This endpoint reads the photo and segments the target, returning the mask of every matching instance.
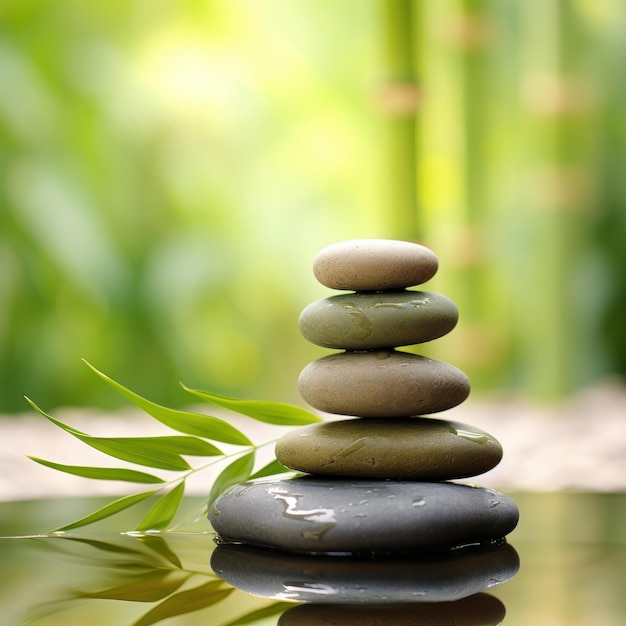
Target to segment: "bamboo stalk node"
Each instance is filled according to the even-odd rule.
[[[393,82],[382,85],[377,90],[375,97],[378,108],[387,115],[401,117],[414,115],[421,106],[423,98],[423,92],[415,82],[404,81],[402,82]]]
[[[590,206],[593,194],[593,183],[591,171],[579,165],[565,166],[552,165],[536,171],[536,187],[538,205],[553,212],[569,212],[582,210],[586,207]]]
[[[481,50],[488,47],[492,43],[494,36],[494,24],[492,19],[486,15],[478,13],[472,13],[470,14],[459,14],[451,18],[448,23],[447,28],[446,38],[449,43],[457,48],[465,50]]]
[[[593,107],[593,96],[588,84],[577,76],[570,76],[540,73],[529,75],[522,83],[522,97],[529,110],[537,116],[546,118],[557,117],[572,117],[585,113]]]

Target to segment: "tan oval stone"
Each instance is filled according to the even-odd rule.
[[[502,459],[502,447],[496,439],[480,429],[457,422],[430,418],[373,419],[354,419],[320,423],[294,430],[281,437],[276,445],[276,458],[288,468],[312,474],[381,479],[390,478],[424,481],[442,481],[479,475],[495,467]]]
[[[341,290],[372,291],[404,288],[422,284],[434,276],[438,268],[438,259],[431,250],[419,244],[403,241],[376,239],[361,239],[335,243],[321,250],[316,256],[313,263],[314,274],[319,282],[330,288]]]
[[[451,299],[437,293],[405,290],[341,294],[313,302],[304,309],[299,320],[300,331],[308,341],[324,347],[354,350],[364,350],[385,347],[397,347],[430,341],[446,334],[454,328],[458,319],[458,309]]]
[[[302,370],[298,383],[300,392],[305,401],[315,408],[330,413],[368,417],[397,417],[421,415],[446,410],[463,402],[469,394],[470,384],[466,375],[459,369],[445,362],[394,350],[376,350],[368,352],[348,352],[333,354],[314,361]]]

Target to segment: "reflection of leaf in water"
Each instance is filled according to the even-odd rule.
[[[96,535],[96,539],[86,535],[63,534],[33,538],[43,549],[52,550],[74,560],[78,571],[78,582],[59,589],[62,595],[59,599],[34,607],[26,624],[48,623],[49,615],[72,609],[76,603],[94,600],[130,603],[157,603],[133,624],[133,626],[148,626],[170,618],[217,605],[233,593],[243,594],[216,576],[209,566],[209,554],[214,546],[206,534],[177,533],[165,535],[157,533],[130,533],[126,534]],[[281,613],[292,604],[283,602],[274,603],[253,610],[231,622],[228,626],[243,626]],[[222,618],[223,606],[216,606],[213,612],[209,609],[206,615],[208,624],[218,623]],[[181,555],[191,554],[191,563],[178,555],[179,550]]]
[[[182,563],[177,555],[169,546],[165,540],[161,535],[148,534],[137,537],[137,540],[149,548],[177,568],[182,568]]]
[[[163,570],[155,570],[150,572],[137,575],[131,580],[111,588],[95,592],[76,592],[76,598],[106,599],[139,602],[154,602],[162,600],[178,590],[183,583],[189,578],[190,574],[185,574]]]
[[[255,622],[259,620],[281,614],[288,608],[294,607],[294,603],[282,602],[277,602],[270,605],[248,613],[241,617],[229,622],[222,626],[244,626]]]
[[[149,611],[132,625],[135,626],[149,626],[165,619],[177,616],[211,606],[225,598],[235,590],[221,580],[214,580],[194,588],[172,595]]]

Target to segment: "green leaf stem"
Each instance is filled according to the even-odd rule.
[[[321,421],[321,418],[298,406],[278,402],[242,400],[190,388],[181,383],[182,389],[206,401],[242,414],[262,422],[278,425],[305,425]]]
[[[163,424],[181,432],[207,438],[225,443],[240,445],[253,445],[247,436],[227,422],[218,418],[201,414],[167,408],[152,402],[133,392],[115,381],[83,359],[87,366],[103,380],[124,397],[136,406]]]
[[[115,481],[122,481],[136,483],[144,483],[151,484],[166,482],[162,479],[150,474],[130,469],[81,466],[67,465],[57,463],[33,456],[27,456],[32,460],[40,464],[59,471],[91,479]]]

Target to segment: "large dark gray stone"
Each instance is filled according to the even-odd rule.
[[[451,483],[331,479],[306,476],[286,479],[247,481],[232,488],[217,498],[210,508],[209,519],[221,540],[305,553],[332,553],[405,552],[415,550],[430,550],[486,542],[504,537],[517,525],[519,512],[514,502],[504,495],[492,490]]]
[[[319,423],[291,430],[276,443],[276,457],[285,467],[312,474],[384,479],[389,478],[429,481],[447,480],[478,475],[495,467],[502,458],[502,447],[496,439],[478,428],[456,422],[431,418],[405,418],[353,419]]]
[[[519,570],[519,557],[510,544],[450,551],[444,553],[396,558],[363,559],[341,556],[297,555],[239,545],[222,544],[215,549],[211,558],[211,567],[218,576],[236,588],[261,597],[324,604],[391,604],[405,602],[416,604],[455,601],[495,587],[511,579]]]
[[[300,331],[307,340],[317,345],[329,348],[360,350],[411,345],[430,341],[449,333],[458,321],[458,309],[452,300],[438,293],[402,290],[381,292],[342,294],[315,301],[307,306],[300,315],[299,322]]]

